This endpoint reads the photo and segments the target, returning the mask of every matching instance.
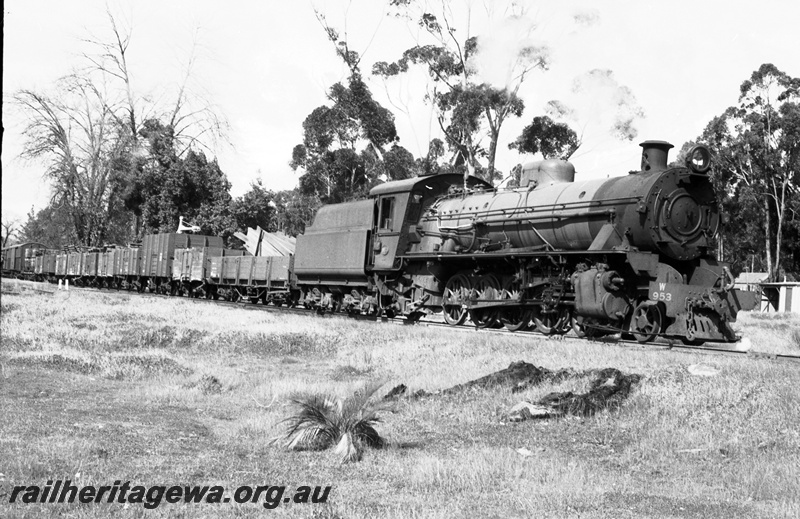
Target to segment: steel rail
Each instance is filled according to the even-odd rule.
[[[448,329],[463,332],[524,337],[549,338],[561,341],[578,342],[586,341],[596,343],[673,351],[688,350],[707,353],[743,355],[755,359],[800,361],[800,355],[725,348],[717,346],[695,345],[687,345],[672,339],[660,338],[660,342],[651,342],[643,343],[633,340],[614,337],[582,338],[572,335],[546,334],[530,330],[513,332],[503,328],[482,328],[469,324],[454,326],[441,322],[420,319],[411,321],[403,317],[390,318],[359,314],[335,313],[316,309],[297,306],[253,304],[246,300],[232,301],[190,297],[115,289],[101,289],[93,287],[73,287],[72,290],[88,290],[108,294],[133,294],[146,297],[187,300],[197,304],[214,303],[223,306],[242,308],[253,311],[263,311],[271,313],[286,313],[304,316],[315,316],[325,318],[346,318],[395,325],[406,325]]]

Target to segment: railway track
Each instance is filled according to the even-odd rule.
[[[595,338],[580,338],[571,334],[564,335],[547,335],[531,330],[512,332],[503,328],[479,328],[470,324],[452,326],[444,322],[428,319],[421,319],[413,322],[401,317],[392,318],[342,313],[320,313],[308,308],[255,304],[242,300],[237,302],[194,298],[189,298],[192,302],[199,303],[212,302],[221,305],[256,311],[263,311],[275,313],[287,313],[307,316],[314,314],[323,317],[354,319],[392,325],[405,325],[441,328],[462,332],[479,333],[503,336],[526,336],[539,339],[548,338],[570,342],[587,341],[634,349],[652,349],[670,351],[688,351],[717,354],[743,355],[751,358],[794,361],[800,361],[800,355],[763,352],[725,347],[726,343],[707,343],[703,345],[687,345],[675,340],[660,338],[657,342],[641,343],[635,340],[624,339],[618,335]],[[171,299],[176,296],[157,294],[140,294],[148,296]]]
[[[724,344],[707,343],[703,345],[687,345],[671,339],[660,339],[656,342],[643,343],[633,340],[624,339],[617,335],[598,338],[580,338],[571,334],[565,335],[547,335],[531,330],[512,332],[503,328],[479,328],[470,324],[452,326],[446,323],[430,319],[421,319],[413,322],[399,317],[393,318],[341,313],[320,313],[308,308],[255,304],[242,300],[236,302],[199,298],[189,298],[152,293],[135,293],[139,296],[157,298],[175,299],[177,297],[188,300],[196,304],[214,303],[218,305],[274,313],[287,313],[297,315],[315,315],[328,318],[340,318],[362,320],[391,325],[406,325],[436,328],[445,328],[458,332],[478,333],[501,336],[530,337],[539,339],[548,338],[569,342],[585,341],[635,349],[653,349],[669,351],[688,351],[717,354],[743,355],[751,358],[794,361],[800,361],[800,355],[763,352],[731,348]],[[88,290],[106,294],[127,294],[132,292],[111,289],[107,290],[84,287],[74,287],[70,290]],[[49,292],[33,288],[38,292]]]
[[[743,355],[754,358],[779,359],[800,361],[800,355],[788,354],[779,354],[749,350],[726,348],[724,344],[686,345],[679,342],[667,339],[661,339],[657,342],[643,343],[614,336],[598,338],[580,338],[571,334],[567,335],[547,335],[534,331],[521,331],[513,332],[503,329],[481,329],[474,326],[466,325],[454,327],[447,324],[430,321],[418,321],[415,325],[434,327],[442,327],[450,329],[499,335],[522,336],[530,336],[538,338],[550,338],[570,342],[586,341],[636,349],[655,349],[671,351],[690,351],[723,354]]]

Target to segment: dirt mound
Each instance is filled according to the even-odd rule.
[[[500,387],[508,387],[515,393],[546,382],[560,382],[568,379],[592,377],[589,389],[586,393],[576,394],[572,392],[550,393],[534,404],[523,402],[514,407],[508,416],[510,421],[519,421],[536,417],[546,417],[570,415],[589,416],[603,409],[616,409],[629,394],[633,385],[640,381],[641,376],[637,374],[625,374],[614,368],[580,371],[565,369],[553,371],[522,361],[510,363],[507,368],[472,381],[432,393],[422,390],[409,394],[407,386],[402,384],[395,387],[383,398],[388,399],[396,399],[404,396],[411,399],[457,393],[470,390],[482,390]]]
[[[626,375],[614,368],[608,368],[601,370],[591,370],[595,373],[588,392],[581,394],[575,394],[571,392],[553,393],[546,395],[537,402],[538,405],[552,409],[554,414],[584,416],[590,416],[604,409],[615,409],[619,407],[624,399],[629,395],[633,386],[640,381],[641,376],[636,374]]]
[[[565,369],[553,371],[522,361],[510,363],[508,368],[499,371],[469,382],[451,387],[441,392],[446,394],[460,392],[470,389],[486,389],[500,387],[510,387],[513,393],[524,391],[530,387],[536,386],[546,382],[558,382],[571,378],[575,378],[583,375],[571,369]]]

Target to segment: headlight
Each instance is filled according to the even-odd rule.
[[[705,173],[710,169],[711,163],[711,154],[708,148],[703,145],[696,145],[691,148],[686,157],[686,166],[696,173]]]

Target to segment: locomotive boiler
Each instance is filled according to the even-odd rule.
[[[693,170],[686,168],[667,168],[667,151],[672,145],[659,141],[648,141],[643,144],[644,163],[641,170],[624,177],[576,182],[574,167],[567,161],[548,160],[531,164],[524,168],[519,188],[501,192],[486,192],[442,201],[428,220],[430,227],[448,236],[443,249],[460,251],[512,248],[595,251],[625,245],[659,253],[674,260],[691,260],[706,254],[717,231],[719,216],[715,195],[706,175],[708,160]],[[705,152],[705,148],[698,148],[697,153]]]

